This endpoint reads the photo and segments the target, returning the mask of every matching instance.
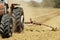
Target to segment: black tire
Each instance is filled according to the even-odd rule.
[[[21,22],[21,17],[23,14],[23,9],[20,7],[16,7],[13,9],[12,18],[14,22],[15,30],[13,31],[17,32],[21,32],[22,30],[22,26],[21,28],[22,23]],[[23,20],[24,20],[24,19],[23,18]]]
[[[6,15],[3,15],[1,22],[0,31],[2,38],[8,38],[13,35],[12,34],[10,27],[10,16],[8,14],[4,14]]]

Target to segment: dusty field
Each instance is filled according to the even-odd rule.
[[[19,33],[13,33],[13,36],[9,38],[3,39],[0,37],[0,40],[60,40],[60,9],[48,8],[36,8],[30,7],[25,4],[22,4],[23,10],[24,8],[25,21],[25,22],[29,21],[30,17],[31,18],[36,22],[46,24],[51,26],[55,28],[56,26],[58,28],[57,31],[51,31],[51,28],[48,27],[43,25],[39,26],[41,25],[28,24],[25,24],[25,27],[23,28],[25,28],[23,32]]]

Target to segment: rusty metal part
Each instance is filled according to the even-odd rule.
[[[12,12],[15,6],[19,6],[21,4],[17,4],[13,3],[14,4],[11,4],[10,8],[12,14]]]
[[[3,15],[5,12],[5,7],[4,3],[0,3],[0,15]]]

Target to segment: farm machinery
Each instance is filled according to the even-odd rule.
[[[7,38],[13,35],[11,34],[14,32],[20,32],[24,30],[24,15],[23,8],[19,7],[16,6],[20,4],[11,4],[10,11],[12,12],[10,12],[7,10],[5,5],[4,2],[0,2],[0,33],[2,37],[3,38]]]

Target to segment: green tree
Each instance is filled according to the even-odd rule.
[[[55,6],[53,7],[60,8],[60,0],[52,0],[55,2]]]
[[[60,0],[43,0],[43,6],[46,7],[53,7],[60,8]]]

